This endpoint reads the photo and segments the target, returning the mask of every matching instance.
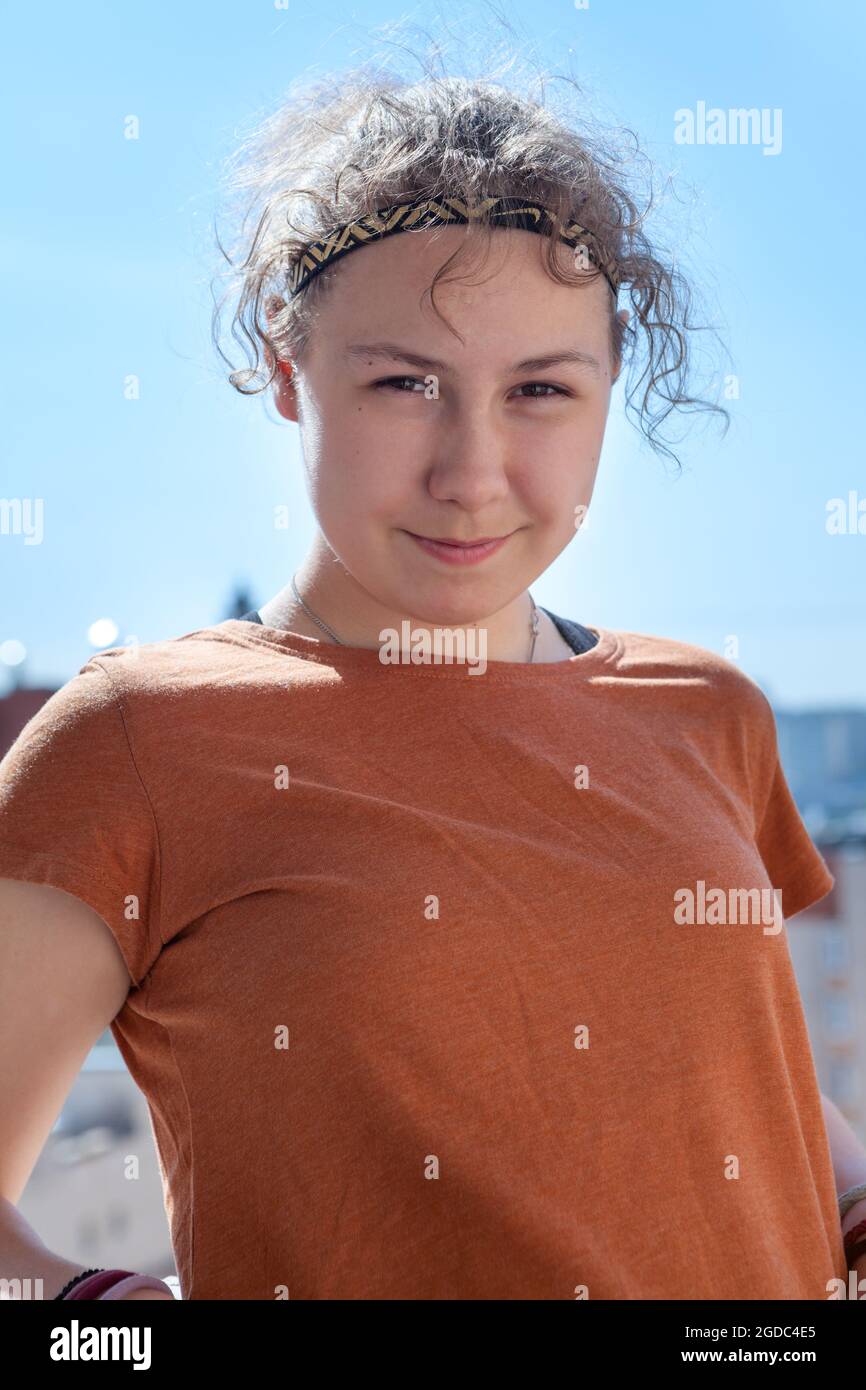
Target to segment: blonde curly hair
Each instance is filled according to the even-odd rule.
[[[574,79],[562,78],[579,99],[580,111],[561,115],[548,108],[542,76],[540,99],[512,91],[493,77],[450,76],[421,58],[424,77],[413,82],[370,64],[294,87],[276,110],[263,119],[227,160],[223,186],[240,227],[231,251],[215,238],[228,267],[229,288],[212,313],[212,338],[221,358],[231,369],[227,380],[242,394],[257,394],[272,384],[280,359],[302,363],[320,301],[334,281],[340,262],[323,270],[294,298],[288,291],[288,268],[309,242],[325,238],[342,225],[401,201],[448,196],[474,206],[488,197],[513,197],[540,202],[564,225],[579,217],[617,267],[621,298],[627,289],[631,312],[624,323],[610,295],[610,357],[629,365],[625,407],[656,453],[680,461],[664,441],[661,428],[674,410],[709,411],[729,421],[725,408],[690,393],[692,334],[704,330],[689,319],[693,291],[674,261],[651,244],[644,226],[654,202],[652,190],[641,210],[631,183],[640,154],[636,136],[628,130],[618,144],[613,132],[593,125]],[[465,242],[438,270],[428,291],[435,310],[435,286],[441,280],[459,279],[456,270],[473,247],[496,232],[483,217],[468,227]],[[599,269],[567,272],[556,256],[557,235],[543,232],[545,270],[560,283],[578,284],[601,274]],[[235,299],[231,335],[246,350],[250,365],[236,370],[220,346],[223,308]],[[257,222],[251,238],[247,230],[251,217]]]

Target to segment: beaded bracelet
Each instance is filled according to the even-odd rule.
[[[78,1283],[93,1274],[104,1272],[102,1269],[93,1268],[82,1271],[71,1279],[61,1290],[58,1294],[54,1296],[54,1301],[65,1299],[69,1291]]]
[[[121,1300],[130,1293],[139,1289],[153,1289],[166,1292],[173,1298],[173,1292],[164,1281],[153,1276],[122,1270],[91,1269],[83,1271],[68,1282],[55,1298],[59,1300]]]

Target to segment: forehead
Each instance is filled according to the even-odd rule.
[[[570,285],[556,282],[545,269],[546,237],[519,229],[494,228],[489,237],[463,225],[397,233],[359,248],[339,260],[325,273],[332,279],[317,316],[318,326],[325,336],[346,340],[360,333],[367,340],[410,330],[447,334],[456,347],[456,341],[431,306],[428,292],[436,272],[444,267],[444,277],[435,287],[435,304],[465,340],[489,337],[494,332],[503,341],[527,332],[535,324],[548,332],[560,327],[582,328],[598,337],[606,334],[611,310],[610,290],[602,276],[589,283]],[[554,243],[556,261],[566,274],[575,274],[575,250],[559,241]],[[446,265],[456,251],[460,259]]]

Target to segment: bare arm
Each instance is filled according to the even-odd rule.
[[[837,1192],[838,1196],[848,1189],[866,1182],[866,1151],[851,1127],[838,1108],[830,1099],[822,1094],[821,1098],[830,1146]],[[844,1235],[866,1217],[866,1198],[862,1198],[852,1206],[842,1221],[842,1230]]]
[[[866,1182],[866,1151],[847,1121],[832,1100],[822,1094],[821,1098],[823,1107],[830,1145],[837,1190],[837,1194]]]
[[[132,983],[119,947],[101,917],[80,899],[53,887],[0,877],[0,1278],[43,1279],[43,1297],[52,1299],[72,1277],[87,1267],[50,1252],[16,1207],[38,1157],[89,1050],[122,1007]]]

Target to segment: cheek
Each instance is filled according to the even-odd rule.
[[[539,519],[555,527],[559,526],[565,516],[567,525],[577,503],[588,503],[597,472],[604,432],[604,419],[584,420],[579,429],[570,429],[567,435],[549,438],[542,444],[537,437],[533,448],[527,452],[526,462],[511,473],[512,488]]]
[[[375,441],[366,439],[361,430],[347,433],[325,432],[311,478],[311,499],[317,514],[327,521],[334,532],[341,531],[349,539],[367,525],[378,520],[391,522],[405,515],[417,484],[417,463],[402,451],[384,443],[379,435]]]

